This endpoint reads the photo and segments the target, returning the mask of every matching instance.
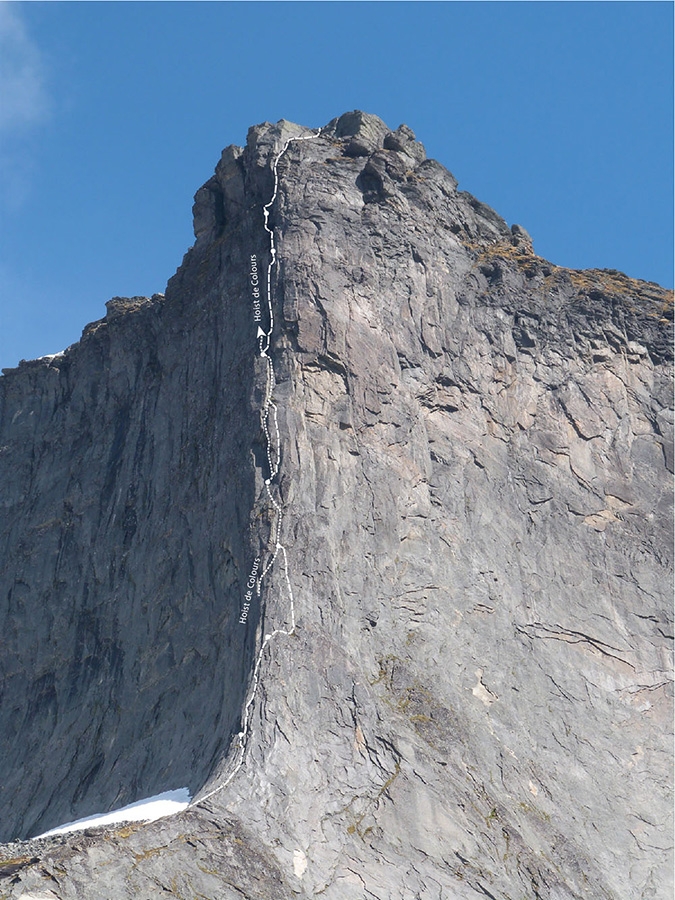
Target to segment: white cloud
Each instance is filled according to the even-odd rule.
[[[30,37],[21,16],[19,3],[2,0],[0,4],[0,135],[5,136],[24,132],[29,127],[40,123],[47,115],[47,98],[44,81],[43,65],[38,47]]]
[[[44,123],[51,111],[46,85],[44,60],[39,48],[28,32],[22,13],[22,3],[0,0],[0,204],[2,214],[15,213],[21,209],[30,195],[35,161],[34,150],[37,126]]]

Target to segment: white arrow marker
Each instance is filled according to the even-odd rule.
[[[256,336],[259,343],[259,350],[260,356],[264,358],[267,356],[266,349],[269,348],[269,336],[259,325]],[[267,338],[267,348],[263,348],[263,341]]]

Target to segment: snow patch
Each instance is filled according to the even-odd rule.
[[[43,838],[89,828],[136,821],[154,821],[160,818],[175,814],[185,809],[191,800],[191,796],[187,788],[182,788],[177,790],[169,791],[144,799],[109,813],[93,815],[59,826],[36,837]]]
[[[302,849],[294,849],[293,860],[294,874],[301,879],[308,867],[308,863],[306,855]]]
[[[18,898],[18,900],[59,900],[58,896],[51,891],[44,891],[37,893],[22,893]]]

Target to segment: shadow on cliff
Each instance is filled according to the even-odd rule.
[[[223,241],[221,237],[191,251],[164,296],[112,300],[104,319],[85,328],[81,341],[62,355],[23,364],[0,379],[0,491],[4,508],[1,528],[0,623],[4,646],[0,662],[0,841],[29,837],[70,820],[121,806],[161,791],[187,786],[194,794],[209,778],[237,730],[252,660],[259,611],[254,601],[246,624],[240,624],[240,610],[254,550],[250,538],[255,496],[255,451],[260,439],[255,403],[255,352],[243,255],[260,231],[239,222],[237,240]]]

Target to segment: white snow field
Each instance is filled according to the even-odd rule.
[[[92,827],[137,821],[151,821],[180,812],[187,807],[191,799],[188,788],[175,789],[141,800],[117,810],[102,814],[96,814],[56,827],[36,837],[42,838],[77,831]]]

